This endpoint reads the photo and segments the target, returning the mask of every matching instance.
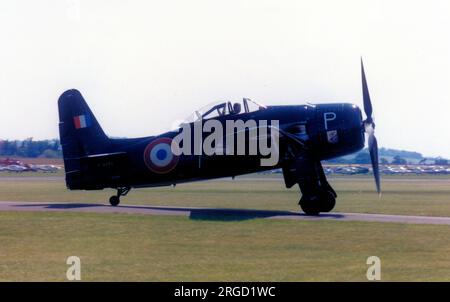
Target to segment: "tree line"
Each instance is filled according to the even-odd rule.
[[[59,139],[43,140],[38,140],[36,141],[31,138],[24,140],[0,140],[0,156],[5,157],[22,157],[35,158],[39,157],[48,158],[62,158],[62,151]],[[407,164],[409,163],[407,159],[414,159],[420,163],[424,163],[427,159],[417,152],[380,148],[379,153],[381,164]],[[370,164],[371,160],[368,150],[366,148],[353,155],[336,158],[328,161],[329,163],[350,164]],[[449,165],[449,160],[442,158],[436,158],[431,161],[438,165]]]
[[[39,157],[48,158],[57,158],[62,157],[62,151],[59,139],[43,140],[38,140],[36,141],[31,138],[24,140],[0,140],[0,156],[5,157],[20,157],[35,158]]]
[[[389,149],[383,148],[379,148],[379,163],[383,165],[384,164],[394,164],[398,165],[417,164],[426,164],[445,165],[449,165],[449,160],[441,157],[433,158],[427,158],[423,157],[421,153],[401,150]],[[371,160],[369,152],[367,148],[364,149],[354,154],[333,159],[327,161],[327,162],[337,164],[370,164]]]

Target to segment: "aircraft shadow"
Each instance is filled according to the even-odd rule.
[[[98,204],[93,204],[73,203],[60,203],[62,204],[54,203],[44,203],[36,204],[38,203],[34,203],[32,204],[28,204],[14,205],[17,207],[40,207],[50,209],[74,209],[78,208],[95,207],[102,207],[106,205]]]
[[[225,221],[239,221],[255,219],[260,218],[283,217],[287,218],[290,217],[294,219],[299,218],[306,218],[311,219],[327,217],[340,218],[344,215],[338,214],[323,214],[319,216],[308,216],[302,213],[287,211],[265,210],[240,209],[207,208],[209,209],[191,209],[189,219],[198,220]]]
[[[210,208],[169,207],[155,206],[143,206],[121,205],[116,208],[117,210],[124,209],[143,210],[141,214],[145,214],[150,210],[154,210],[156,215],[158,215],[158,211],[165,212],[186,212],[186,216],[193,220],[227,221],[240,221],[261,218],[281,217],[297,219],[298,218],[306,218],[309,220],[323,219],[321,218],[336,219],[343,218],[344,214],[330,213],[321,214],[318,216],[308,216],[302,213],[288,211],[268,210],[240,209]],[[111,205],[82,203],[42,203],[40,204],[27,204],[15,205],[18,207],[40,207],[50,209],[62,209],[101,208],[110,208]],[[95,210],[91,212],[96,212]]]

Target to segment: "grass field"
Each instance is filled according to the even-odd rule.
[[[125,280],[130,281],[308,281],[362,281],[366,280],[367,257],[375,255],[381,258],[382,280],[450,280],[450,243],[448,226],[427,226],[394,224],[320,221],[294,221],[252,220],[237,222],[191,220],[185,217],[173,217],[113,214],[31,213],[2,212],[0,216],[2,227],[0,231],[0,280],[41,280],[64,281],[67,268],[65,261],[69,255],[80,256],[82,280],[111,281]]]
[[[124,204],[142,204],[178,206],[236,208],[283,210],[299,211],[298,202],[300,196],[298,186],[286,190],[282,178],[274,176],[257,176],[252,175],[234,180],[220,180],[177,185],[175,188],[169,187],[142,189],[132,190],[128,196],[121,199]],[[441,216],[450,216],[450,176],[442,177],[420,177],[410,176],[400,177],[384,177],[382,182],[383,194],[380,200],[375,191],[372,177],[348,177],[330,178],[330,182],[338,194],[337,204],[334,211],[347,212],[398,214]],[[49,174],[51,178],[43,177],[0,177],[0,200],[13,201],[31,201],[80,202],[94,202],[107,203],[110,195],[114,194],[114,190],[92,191],[67,191],[63,179],[54,178],[53,174]]]
[[[67,268],[66,258],[73,255],[81,257],[83,281],[114,281],[248,281],[366,281],[367,257],[374,255],[380,257],[382,268],[382,281],[409,281],[450,280],[450,226],[334,221],[302,221],[253,219],[237,221],[203,220],[186,217],[114,214],[74,213],[0,212],[0,281],[64,281]],[[181,185],[174,188],[159,188],[135,190],[122,200],[127,204],[139,204],[289,210],[297,211],[298,189],[285,190],[282,180],[269,176],[248,176],[236,181],[222,180]],[[385,177],[383,183],[384,194],[380,201],[374,191],[371,177],[352,178],[346,177],[330,179],[339,195],[336,211],[450,216],[450,177],[423,178],[409,177]],[[13,177],[9,175],[0,178],[0,200],[29,201],[105,202],[113,190],[95,192],[71,192],[66,190],[62,179],[51,177]]]

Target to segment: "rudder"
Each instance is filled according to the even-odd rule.
[[[81,94],[78,90],[72,89],[64,92],[60,97],[58,101],[59,117],[59,126],[60,140],[62,148],[66,173],[66,179],[69,174],[80,170],[80,158],[96,154],[108,153],[110,141],[106,135]]]

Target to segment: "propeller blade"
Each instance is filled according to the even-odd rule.
[[[366,79],[365,74],[362,57],[361,58],[361,70],[362,82],[363,98],[364,110],[367,118],[366,122],[371,123],[372,121],[372,106],[370,98],[370,96]]]
[[[366,120],[364,121],[364,125],[365,131],[368,135],[368,146],[371,160],[372,168],[376,186],[377,192],[381,198],[380,172],[379,174],[378,148],[377,140],[374,134],[375,124],[374,125],[372,114],[373,110],[369,92],[364,69],[362,57],[361,58],[361,71],[362,81],[363,101],[364,109],[366,116]]]
[[[381,196],[381,192],[380,177],[379,171],[378,150],[378,146],[376,138],[373,132],[373,131],[369,132],[368,144],[368,146],[371,159],[373,174],[375,179],[376,188],[379,195]]]

